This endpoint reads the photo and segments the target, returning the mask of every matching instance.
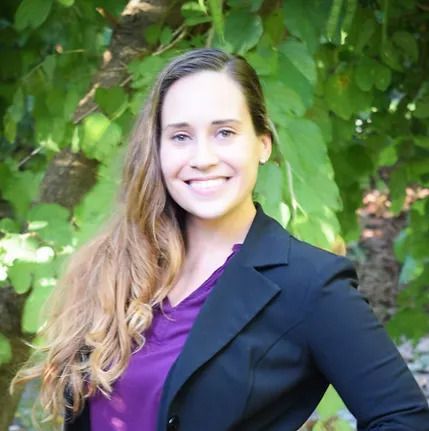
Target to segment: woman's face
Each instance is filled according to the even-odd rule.
[[[267,160],[271,151],[271,141],[269,136],[257,136],[244,97],[238,84],[224,73],[211,71],[202,71],[180,79],[171,86],[165,95],[161,115],[161,134],[160,151],[161,169],[168,191],[175,202],[192,216],[204,219],[219,219],[229,214],[253,209],[252,192],[256,182],[259,162]]]

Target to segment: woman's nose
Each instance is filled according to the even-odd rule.
[[[203,169],[218,163],[219,159],[218,155],[215,150],[214,146],[209,139],[205,138],[200,138],[196,143],[190,162],[191,166],[195,168]]]

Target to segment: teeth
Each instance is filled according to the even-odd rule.
[[[217,178],[219,179],[214,179],[199,181],[190,181],[189,185],[193,188],[203,190],[203,189],[207,189],[218,186],[226,182],[226,178]]]

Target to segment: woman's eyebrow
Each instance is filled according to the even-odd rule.
[[[241,121],[236,119],[223,119],[221,120],[215,120],[210,123],[213,125],[220,125],[232,123],[241,124]],[[165,126],[163,130],[165,130],[171,128],[181,128],[190,127],[190,124],[185,122],[181,122],[177,123],[172,123]]]
[[[224,120],[217,120],[212,122],[211,124],[216,125],[221,125],[229,123],[232,123],[241,124],[241,121],[236,119],[226,119]]]

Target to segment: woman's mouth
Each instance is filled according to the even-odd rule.
[[[218,177],[220,178],[204,179],[194,179],[185,181],[192,190],[200,194],[209,194],[217,191],[221,189],[225,183],[229,180],[229,177]]]

